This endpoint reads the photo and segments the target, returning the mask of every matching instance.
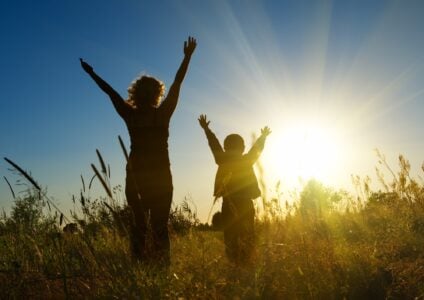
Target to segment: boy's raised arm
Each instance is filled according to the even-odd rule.
[[[200,125],[203,129],[205,133],[208,140],[208,143],[213,154],[215,161],[218,165],[222,163],[223,161],[223,157],[224,151],[219,141],[215,135],[211,130],[209,127],[210,121],[207,120],[207,116],[205,115],[201,115],[198,119]]]
[[[246,155],[247,159],[254,163],[256,162],[262,152],[264,148],[265,142],[267,137],[271,132],[270,128],[266,125],[265,127],[261,129],[261,135],[255,142],[249,151]]]
[[[81,66],[84,70],[96,83],[100,88],[104,92],[109,96],[116,110],[121,117],[125,117],[124,116],[130,109],[129,105],[125,102],[122,98],[110,85],[94,72],[92,66],[87,63],[82,59],[80,57],[80,60]]]

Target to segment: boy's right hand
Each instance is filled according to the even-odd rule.
[[[261,135],[265,137],[267,137],[271,132],[270,128],[267,126],[265,126],[265,127],[261,129]]]
[[[208,129],[208,127],[210,123],[211,122],[207,120],[207,116],[203,114],[198,118],[198,120],[200,125],[204,130]]]

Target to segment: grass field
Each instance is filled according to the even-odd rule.
[[[358,193],[354,195],[334,190],[314,180],[307,182],[295,202],[286,202],[282,196],[260,201],[256,226],[256,254],[250,263],[241,265],[231,264],[225,256],[222,232],[200,223],[187,201],[173,209],[170,222],[171,240],[171,265],[169,269],[136,262],[131,259],[126,223],[128,211],[123,204],[113,200],[122,192],[120,188],[111,189],[112,197],[103,199],[91,199],[85,195],[85,187],[75,201],[75,208],[70,221],[56,211],[42,191],[30,187],[26,195],[16,198],[10,214],[3,214],[0,221],[0,298],[52,298],[97,298],[156,299],[160,298],[183,299],[424,299],[424,186],[422,181],[409,177],[409,162],[400,155],[398,171],[393,171],[393,179],[386,183],[381,176],[381,189],[372,192],[367,179],[354,178]],[[78,223],[78,231],[65,233],[61,228],[68,222]],[[380,167],[388,167],[383,160]]]

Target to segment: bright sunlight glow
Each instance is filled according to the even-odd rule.
[[[323,181],[327,181],[340,162],[339,155],[341,150],[335,132],[330,128],[326,127],[321,124],[307,123],[294,123],[273,131],[267,143],[267,148],[264,152],[262,161],[269,172],[278,179],[286,182],[300,179],[305,180],[313,178]]]

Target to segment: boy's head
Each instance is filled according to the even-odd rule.
[[[231,134],[227,136],[224,141],[224,150],[227,152],[232,152],[236,154],[241,154],[244,152],[245,148],[244,141],[242,137],[240,135],[236,134]]]

